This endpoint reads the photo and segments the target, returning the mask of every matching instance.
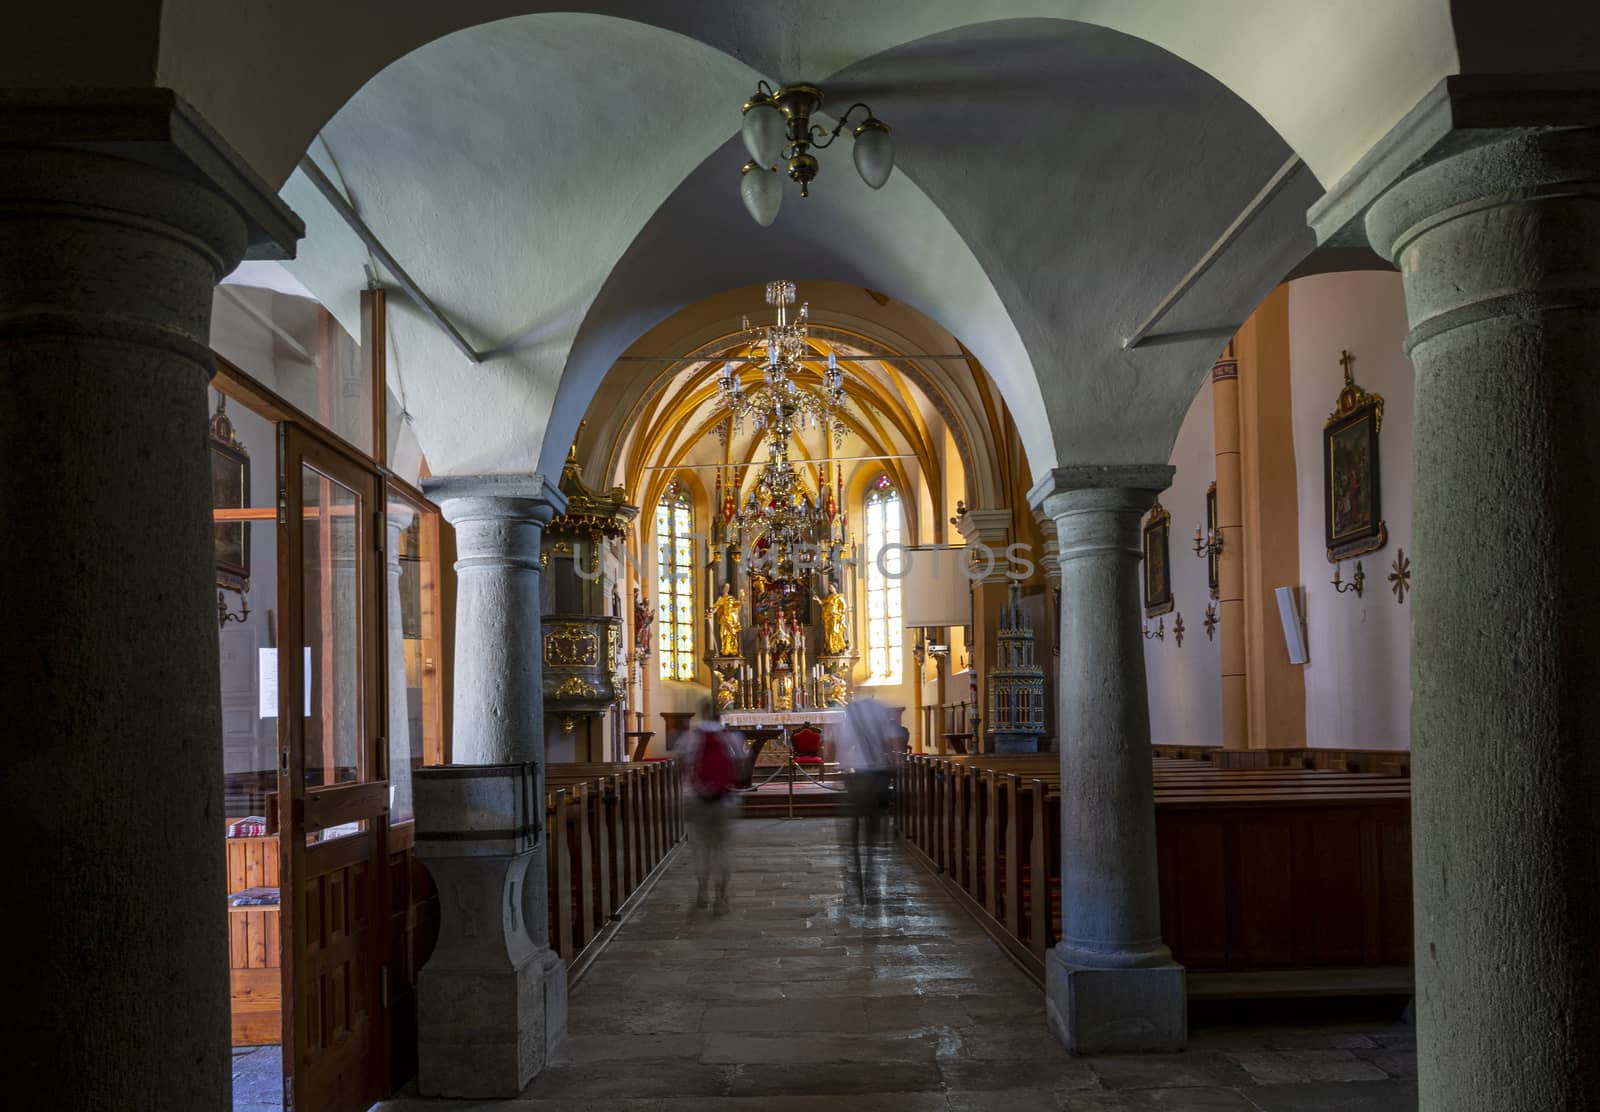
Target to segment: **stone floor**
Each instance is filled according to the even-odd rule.
[[[233,1112],[282,1112],[282,1061],[281,1048],[278,1044],[253,1047],[234,1047],[232,1053]]]
[[[492,1107],[520,1112],[546,1109],[877,1110],[1253,1110],[1259,1112],[1415,1109],[1412,1029],[1392,1019],[1265,1025],[1196,1025],[1187,1054],[1070,1059],[1045,1028],[1041,993],[932,879],[893,845],[884,846],[864,904],[843,883],[842,824],[831,820],[746,819],[736,824],[731,912],[721,917],[694,908],[689,856],[683,852],[572,994],[569,1034],[545,1070],[516,1101],[492,1104],[395,1099],[382,1107],[393,1112]]]

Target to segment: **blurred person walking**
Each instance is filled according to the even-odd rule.
[[[714,722],[696,721],[680,739],[674,751],[683,771],[686,821],[690,831],[690,849],[697,880],[696,907],[705,909],[712,900],[712,880],[715,884],[714,915],[728,912],[727,893],[729,877],[728,837],[734,807],[733,790],[746,754],[742,737]]]
[[[882,821],[890,802],[894,753],[901,739],[886,706],[870,696],[851,700],[835,731],[835,758],[845,777],[850,810],[851,848],[857,894],[864,902],[872,853],[880,838]]]

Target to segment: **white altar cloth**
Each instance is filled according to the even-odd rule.
[[[825,726],[841,720],[844,714],[844,707],[833,707],[782,711],[754,709],[731,709],[723,711],[720,717],[722,724],[737,728],[760,728],[781,727],[786,729],[806,725]]]

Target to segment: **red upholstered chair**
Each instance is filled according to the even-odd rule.
[[[815,768],[820,779],[825,777],[825,760],[823,752],[822,733],[817,727],[807,723],[793,732],[790,739],[796,765],[806,768]]]

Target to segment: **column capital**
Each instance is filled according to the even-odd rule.
[[[1441,80],[1309,210],[1307,217],[1320,245],[1356,245],[1369,242],[1367,211],[1397,183],[1427,166],[1476,147],[1538,129],[1600,126],[1600,73],[1452,75]],[[1388,245],[1372,241],[1372,247],[1383,254]]]
[[[109,156],[144,165],[198,185],[226,200],[245,224],[247,258],[294,258],[296,242],[305,234],[304,224],[278,196],[278,191],[262,178],[194,108],[168,88],[56,89],[19,88],[0,90],[0,144],[16,147],[53,147]]]
[[[1003,546],[1007,543],[1013,515],[1011,508],[969,509],[956,520],[956,528],[959,534],[970,543],[981,543],[990,547]]]
[[[1028,493],[1029,506],[1057,521],[1058,529],[1063,516],[1095,510],[1145,513],[1158,495],[1170,485],[1176,468],[1166,464],[1128,464],[1124,465],[1081,465],[1052,468]]]
[[[514,519],[541,527],[566,510],[568,498],[553,481],[535,472],[428,477],[421,482],[424,493],[439,506],[442,514],[453,525],[489,519]]]

